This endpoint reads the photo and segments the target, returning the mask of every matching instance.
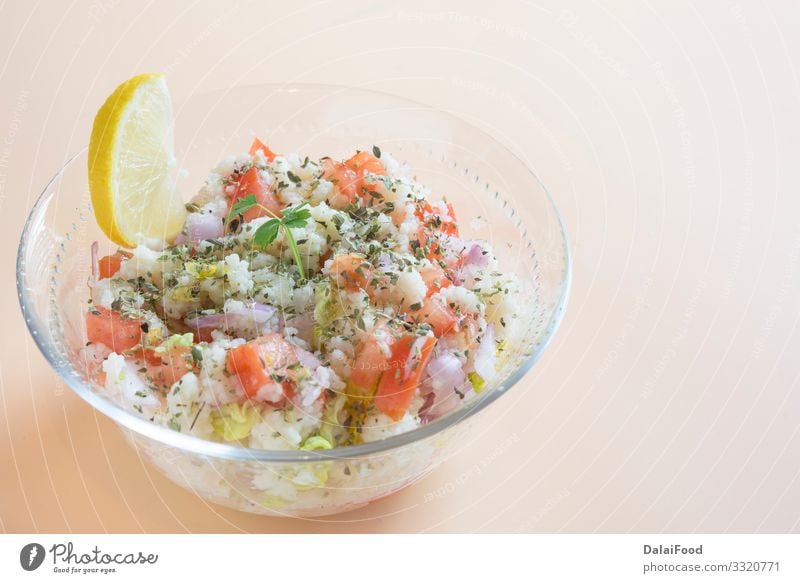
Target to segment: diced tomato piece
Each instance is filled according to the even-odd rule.
[[[439,243],[439,236],[444,235],[459,236],[454,209],[451,203],[446,204],[447,212],[443,212],[440,206],[433,206],[427,201],[418,202],[415,214],[421,223],[417,233],[417,237],[420,247],[428,247],[427,258],[435,262],[439,260],[446,259]]]
[[[345,161],[345,165],[358,172],[368,172],[379,175],[385,175],[386,171],[381,161],[371,153],[367,151],[361,151]]]
[[[253,343],[248,343],[234,348],[229,351],[228,355],[226,368],[228,372],[237,376],[245,392],[249,396],[255,396],[259,389],[271,381],[267,375],[265,368],[261,359],[260,350],[257,344]]]
[[[389,360],[381,347],[381,342],[391,346],[394,337],[387,333],[384,338],[379,339],[373,335],[361,341],[357,347],[354,361],[351,367],[351,373],[349,381],[350,388],[360,395],[372,395],[381,376],[387,369]]]
[[[418,202],[416,206],[415,214],[417,218],[421,221],[426,221],[426,215],[430,214],[433,210],[433,208],[428,200],[424,200]]]
[[[262,151],[265,157],[268,162],[272,162],[275,158],[276,154],[258,138],[255,138],[252,143],[249,152],[250,156],[254,156],[258,150]]]
[[[457,222],[453,205],[449,201],[446,204],[448,210],[447,215],[448,220],[444,220],[442,228],[444,233],[450,235],[459,236]]]
[[[174,346],[170,350],[163,352],[159,352],[151,348],[146,349],[144,354],[145,358],[145,364],[147,371],[147,376],[156,386],[163,387],[170,387],[187,373],[193,370],[193,361],[191,355],[191,347],[185,346]]]
[[[279,333],[271,333],[264,336],[257,338],[254,342],[258,344],[261,350],[263,356],[263,360],[270,374],[289,378],[294,381],[295,373],[288,368],[298,362],[298,357],[293,347]]]
[[[229,350],[226,368],[230,374],[237,376],[248,398],[257,398],[260,390],[268,385],[279,384],[283,386],[283,393],[278,397],[265,397],[265,399],[277,404],[282,401],[290,382],[295,380],[294,371],[290,368],[298,362],[296,354],[292,346],[276,333],[272,333]]]
[[[459,233],[456,220],[454,208],[451,202],[446,203],[447,212],[444,212],[439,205],[435,206],[428,201],[423,201],[417,204],[416,217],[430,230],[436,232],[440,232],[446,235],[451,235],[458,236]]]
[[[325,179],[334,183],[335,193],[329,197],[329,203],[334,208],[340,209],[349,204],[357,201],[357,189],[359,178],[358,173],[344,164],[333,160],[329,158],[322,160],[323,176]]]
[[[127,350],[140,343],[142,334],[141,320],[124,318],[120,313],[103,307],[95,306],[86,314],[86,322],[88,341],[95,343],[101,343],[118,353]]]
[[[374,400],[375,406],[382,412],[396,421],[402,418],[409,406],[419,385],[422,375],[433,350],[436,340],[433,336],[420,337],[408,334],[397,340],[393,346],[390,367],[381,377]]]
[[[386,360],[385,356],[376,342],[365,341],[358,346],[355,359],[351,368],[350,387],[360,394],[365,395],[369,395],[373,393],[385,365]]]
[[[100,279],[104,279],[112,277],[119,271],[122,261],[127,257],[118,252],[104,257],[98,260],[98,274]]]
[[[440,237],[441,233],[435,233],[423,226],[420,226],[417,232],[416,237],[419,247],[425,250],[425,258],[434,263],[444,263],[447,270],[456,271],[462,264],[464,258],[451,248],[446,248],[442,246]]]
[[[215,328],[207,327],[200,327],[197,325],[191,325],[190,323],[189,327],[191,331],[194,335],[196,342],[212,342],[213,340],[212,332]]]
[[[435,263],[443,259],[443,254],[437,237],[433,234],[431,230],[422,224],[417,231],[417,238],[420,248],[428,247],[425,256],[426,258]]]
[[[319,261],[319,267],[322,268],[327,260],[330,259],[333,253],[332,249],[329,248],[324,254],[320,256]]]
[[[334,257],[333,261],[330,267],[329,272],[339,288],[351,289],[365,289],[371,280],[373,271],[371,264],[362,256],[354,254],[346,254]]]
[[[374,183],[368,181],[366,177],[367,173],[383,176],[387,174],[385,168],[380,160],[371,153],[366,151],[362,151],[357,153],[349,159],[344,162],[344,165],[354,171],[357,175],[356,192],[358,196],[367,196],[365,191],[374,190]]]
[[[431,326],[434,334],[437,338],[453,330],[458,325],[458,318],[453,312],[442,300],[440,296],[434,295],[424,300],[419,310],[410,312],[410,315],[413,320],[426,323]]]
[[[426,297],[429,297],[446,287],[450,286],[452,282],[447,276],[444,270],[439,265],[437,262],[433,262],[428,266],[422,267],[419,272],[427,288],[427,292]]]
[[[385,175],[386,171],[381,161],[369,152],[363,151],[357,153],[346,161],[340,162],[327,158],[322,161],[323,177],[335,184],[336,190],[335,194],[329,198],[329,203],[335,208],[340,209],[349,204],[356,203],[360,198],[369,196],[368,191],[375,189],[374,183],[369,181],[366,176],[369,173],[377,175]]]
[[[277,199],[271,188],[262,181],[257,168],[253,167],[242,175],[239,178],[235,193],[231,199],[231,207],[236,201],[249,195],[254,195],[257,203],[269,210],[269,212],[259,207],[253,207],[247,210],[243,215],[245,221],[250,221],[256,218],[264,216],[270,216],[270,212],[274,215],[280,215],[282,209],[282,205]]]

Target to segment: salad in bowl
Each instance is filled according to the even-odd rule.
[[[569,260],[562,224],[547,194],[520,161],[478,130],[445,114],[383,95],[329,87],[304,87],[270,93],[253,87],[232,92],[253,121],[271,117],[269,140],[228,132],[232,155],[219,154],[204,172],[198,162],[222,149],[217,142],[192,138],[184,151],[174,148],[173,126],[196,115],[218,112],[228,95],[192,99],[177,109],[177,124],[163,76],[143,74],[122,84],[98,111],[87,153],[88,188],[74,188],[72,172],[61,172],[36,204],[21,242],[19,284],[28,323],[48,359],[82,396],[125,428],[128,436],[167,476],[212,501],[253,512],[299,516],[323,515],[351,509],[400,489],[425,473],[470,431],[467,420],[515,383],[540,355],[560,321],[569,283]],[[498,177],[497,187],[449,159],[457,132],[483,146],[461,156]],[[83,195],[82,227],[62,232],[52,201]],[[48,280],[48,305],[43,312],[33,291],[39,263],[54,261],[56,274]],[[314,128],[282,127],[275,111],[280,104]],[[184,200],[181,183],[205,174],[194,195]],[[513,207],[499,189],[509,180],[521,199]]]

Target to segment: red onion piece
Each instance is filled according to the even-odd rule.
[[[314,354],[304,349],[294,345],[294,349],[298,359],[301,364],[312,372],[318,368],[321,364],[321,363]]]
[[[229,324],[240,323],[243,318],[245,322],[256,324],[262,324],[266,323],[273,317],[277,310],[274,306],[263,304],[256,302],[248,302],[241,308],[224,313],[219,313],[207,315],[199,315],[193,318],[187,318],[183,322],[193,329],[197,329],[218,328],[225,327]]]
[[[474,278],[480,275],[480,272],[488,266],[490,257],[489,254],[480,243],[474,242],[467,242],[464,249],[462,265],[454,275],[454,282],[458,285],[465,285],[470,288],[474,282]]]
[[[384,270],[391,267],[394,264],[390,255],[386,253],[381,253],[377,258],[375,264],[378,269]]]
[[[296,336],[308,342],[312,340],[315,324],[313,313],[307,313],[285,315],[287,314],[282,314],[280,320],[280,328],[288,327],[295,328],[297,331]]]
[[[221,313],[216,314],[195,316],[194,318],[188,318],[184,320],[185,324],[194,329],[200,329],[215,328],[223,326],[226,321],[226,315]]]
[[[426,371],[427,376],[422,389],[434,395],[432,404],[426,409],[426,413],[432,418],[446,414],[456,408],[460,402],[459,393],[463,395],[470,387],[468,379],[458,358],[451,353],[445,352],[435,357],[427,366]]]
[[[227,312],[226,315],[241,316],[247,316],[252,318],[254,322],[261,323],[266,323],[272,318],[278,309],[273,306],[256,302],[245,302],[244,307]]]
[[[222,220],[220,217],[209,213],[191,213],[186,217],[187,240],[192,243],[198,243],[205,240],[217,238],[223,235],[224,231]]]
[[[435,401],[435,396],[433,392],[428,392],[430,393],[425,394],[423,403],[418,412],[418,416],[423,424],[433,420],[437,417],[435,415],[430,413],[430,411]]]
[[[489,254],[479,242],[472,242],[468,247],[465,255],[464,256],[464,265],[474,265],[480,267],[486,267],[489,262]]]

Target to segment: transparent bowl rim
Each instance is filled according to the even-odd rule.
[[[86,146],[68,159],[64,165],[50,180],[37,198],[26,220],[19,243],[16,265],[16,282],[19,301],[26,324],[37,346],[52,367],[78,395],[95,409],[125,428],[167,446],[213,458],[242,461],[291,463],[323,459],[330,460],[358,458],[382,453],[409,445],[434,436],[482,411],[520,381],[545,352],[561,323],[570,292],[572,280],[572,259],[566,227],[562,217],[550,193],[534,172],[514,153],[480,128],[447,111],[385,92],[341,85],[314,83],[266,83],[247,87],[268,89],[277,92],[307,90],[323,88],[369,94],[392,99],[447,118],[456,123],[467,125],[495,147],[518,161],[541,187],[558,222],[562,240],[565,263],[565,274],[558,303],[546,328],[546,337],[499,386],[484,396],[466,403],[456,412],[403,433],[373,442],[318,451],[286,451],[258,449],[213,442],[161,426],[127,411],[96,393],[73,371],[59,364],[55,343],[39,331],[47,327],[37,316],[23,282],[24,260],[33,219],[45,202],[50,188],[73,163],[87,151]],[[222,93],[231,89],[223,89],[196,94],[193,98],[213,93]]]

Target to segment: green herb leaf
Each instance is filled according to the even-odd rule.
[[[232,218],[241,214],[242,214],[254,206],[258,205],[255,195],[249,194],[239,200],[233,205],[226,221],[226,222],[230,222]]]
[[[376,158],[381,158],[381,151],[378,146],[373,145],[372,150],[373,153]]]
[[[299,184],[301,183],[301,179],[293,173],[291,171],[287,171],[287,177],[295,184]]]
[[[283,220],[290,220],[297,217],[309,218],[311,216],[307,201],[298,205],[284,209],[282,212]]]
[[[271,219],[260,226],[256,231],[253,237],[253,244],[258,247],[265,247],[272,243],[276,238],[281,222],[279,219]]]
[[[283,212],[282,224],[286,227],[295,228],[304,227],[311,215],[310,211],[307,207],[307,203],[300,204],[300,205],[286,209]]]
[[[256,202],[254,195],[249,195],[234,205],[229,218],[254,206],[264,210],[274,217],[260,226],[253,235],[253,246],[262,248],[267,246],[275,240],[280,229],[283,229],[288,244],[291,249],[301,277],[305,281],[306,276],[297,244],[290,230],[292,228],[304,227],[311,215],[306,202],[283,210],[281,218],[270,212],[267,208]],[[291,179],[294,174],[288,173]]]
[[[285,227],[294,228],[300,228],[305,226],[310,215],[306,216],[294,217],[288,220],[284,219],[282,222]]]

